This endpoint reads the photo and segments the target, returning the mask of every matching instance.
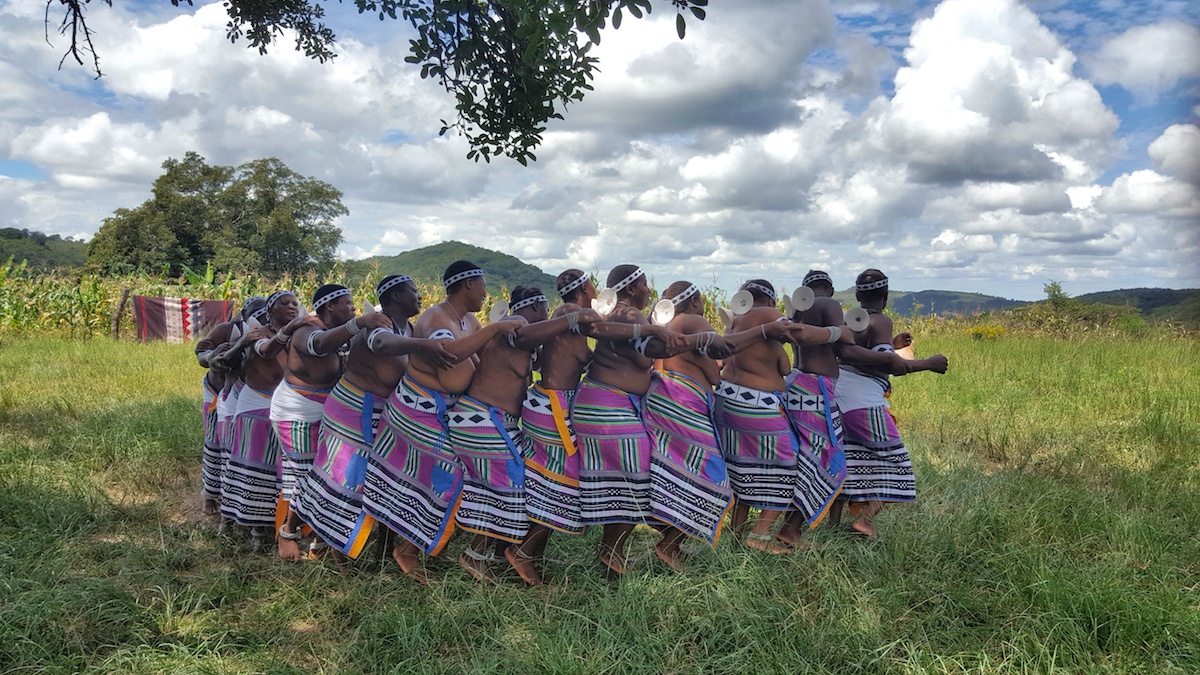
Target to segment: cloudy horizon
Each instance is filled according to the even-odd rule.
[[[883,268],[900,290],[963,290],[1026,300],[1042,298],[1045,282],[1059,279],[1071,295],[1122,287],[1200,287],[1200,29],[1200,7],[1184,2],[946,0],[942,2],[806,0],[712,0],[706,21],[690,21],[686,40],[677,39],[670,4],[659,2],[649,20],[630,20],[603,34],[595,90],[551,126],[528,169],[505,157],[475,164],[462,137],[438,136],[439,120],[453,115],[453,98],[404,61],[410,31],[402,21],[380,22],[345,5],[326,6],[340,56],[322,65],[280,43],[266,56],[227,40],[221,3],[175,8],[165,1],[88,7],[104,78],[69,62],[57,70],[67,38],[44,34],[45,5],[0,2],[0,101],[0,225],[88,238],[115,209],[145,202],[163,161],[194,149],[211,164],[234,165],[268,156],[341,189],[350,215],[342,219],[341,258],[389,255],[450,239],[503,251],[554,274],[569,266],[602,271],[622,262],[641,263],[661,284],[684,277],[732,288],[744,278],[761,276],[792,288],[809,267],[827,268],[842,289],[865,267]]]

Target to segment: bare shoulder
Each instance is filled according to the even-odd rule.
[[[668,327],[672,330],[684,334],[692,334],[713,331],[713,327],[709,323],[703,316],[692,314],[687,314],[675,317],[670,323]]]
[[[872,313],[870,321],[870,346],[885,344],[891,344],[893,327],[893,323],[891,318],[881,313]]]
[[[419,317],[414,327],[415,334],[425,336],[439,329],[451,329],[455,328],[453,319],[449,315],[442,305],[438,304],[431,307],[424,311]]]
[[[753,326],[777,320],[783,316],[775,307],[754,307],[747,312],[743,317],[747,326]]]
[[[557,318],[565,315],[573,311],[576,311],[582,309],[579,305],[565,302],[555,309],[550,318]]]
[[[830,326],[831,325],[841,325],[844,321],[844,313],[841,303],[831,297],[819,297],[814,300],[813,310],[817,311],[817,316],[825,322],[820,325]]]
[[[638,310],[630,305],[622,304],[617,306],[609,316],[609,320],[619,321],[625,323],[647,323],[645,316]]]

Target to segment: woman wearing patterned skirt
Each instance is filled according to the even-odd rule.
[[[856,531],[873,539],[876,535],[874,519],[886,502],[912,503],[916,498],[915,481],[911,460],[891,415],[887,397],[891,390],[888,376],[890,371],[881,367],[843,363],[836,390],[844,421],[847,475],[841,496],[857,508],[857,518],[851,526]],[[888,298],[888,279],[879,270],[869,269],[858,276],[856,283],[856,297],[870,315],[869,327],[854,337],[858,346],[880,352],[893,352],[892,320],[882,313]],[[949,363],[941,354],[926,359],[906,361],[904,372],[909,373],[928,370],[944,374]]]
[[[333,547],[336,558],[358,558],[375,521],[363,511],[361,492],[368,455],[374,443],[386,402],[405,372],[409,353],[421,351],[431,358],[449,359],[438,341],[412,339],[412,324],[408,321],[420,311],[421,296],[412,278],[406,275],[391,275],[378,282],[376,296],[391,326],[361,332],[352,339],[345,363],[345,373],[334,388],[324,406],[323,419],[312,470],[301,480],[293,508],[318,536]]]

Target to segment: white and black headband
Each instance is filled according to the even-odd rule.
[[[618,292],[634,283],[636,280],[644,275],[642,268],[638,267],[627,276],[612,287],[613,292]]]
[[[744,285],[747,289],[751,288],[759,290],[767,296],[774,302],[776,299],[776,295],[773,290],[761,284],[753,282],[749,282]]]
[[[830,276],[823,272],[812,272],[804,277],[802,285],[807,286],[813,283],[821,281],[828,282],[832,287],[832,280]]]
[[[480,268],[474,268],[457,273],[443,280],[444,287],[447,289],[451,286],[460,281],[471,278],[484,276],[484,271]]]
[[[548,303],[548,299],[545,295],[540,294],[526,298],[510,305],[509,312],[513,313],[527,307],[540,303]]]
[[[856,284],[856,291],[869,291],[887,288],[888,286],[888,277],[883,277],[882,279],[872,282]]]
[[[699,291],[695,284],[692,284],[679,294],[669,299],[674,306],[678,306],[689,299]]]
[[[313,311],[315,312],[325,305],[340,297],[346,296],[350,296],[351,292],[348,288],[340,287],[332,290],[321,296],[314,298],[313,307]]]
[[[576,279],[568,283],[557,291],[560,297],[565,298],[577,289],[585,285],[588,279],[588,275],[585,273]]]
[[[283,296],[290,295],[295,298],[296,296],[294,292],[290,290],[281,290],[273,293],[269,296],[266,302],[266,309],[270,310]]]
[[[412,277],[408,275],[400,275],[387,278],[381,281],[377,287],[376,292],[377,299],[382,302],[382,297],[391,289],[402,284],[413,281]]]

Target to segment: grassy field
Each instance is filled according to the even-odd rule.
[[[882,540],[872,543],[824,526],[813,533],[814,550],[782,558],[754,554],[726,536],[714,552],[697,547],[683,576],[650,562],[653,533],[640,530],[632,548],[639,566],[618,583],[600,580],[593,559],[598,533],[551,539],[548,586],[479,588],[451,563],[434,563],[432,588],[416,588],[371,548],[348,575],[320,561],[289,565],[250,553],[246,538],[218,536],[214,522],[199,516],[199,370],[186,346],[0,338],[0,672],[535,672],[1196,673],[1200,664],[1200,344],[1187,340],[1066,342],[1025,337],[983,341],[941,334],[920,340],[921,353],[944,352],[951,358],[951,373],[899,378],[893,402],[917,466],[919,505],[887,509],[878,519]],[[456,539],[446,558],[452,560],[464,543]]]

